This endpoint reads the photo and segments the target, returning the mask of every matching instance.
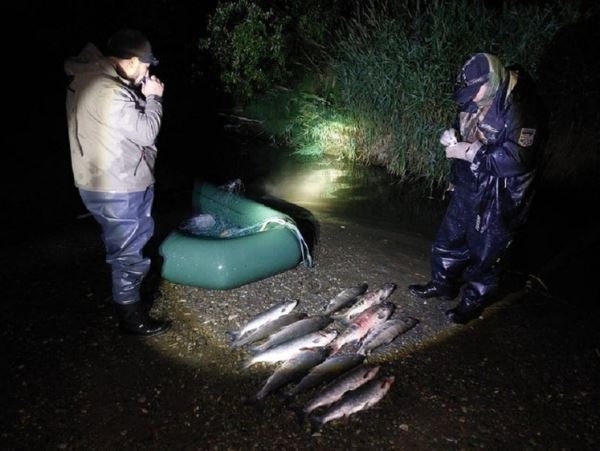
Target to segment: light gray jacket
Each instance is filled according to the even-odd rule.
[[[151,95],[146,98],[127,80],[119,76],[111,62],[92,44],[87,44],[79,55],[64,62],[66,74],[73,77],[68,89],[66,103],[72,166],[76,186],[85,190],[107,192],[130,192],[143,191],[154,182],[153,172],[157,151],[155,143],[161,125],[162,111],[161,97]]]

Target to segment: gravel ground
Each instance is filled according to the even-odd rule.
[[[518,449],[599,449],[600,421],[598,382],[600,374],[600,334],[596,315],[526,291],[514,291],[486,310],[482,318],[462,327],[448,323],[443,313],[453,302],[424,302],[411,298],[404,289],[409,283],[427,280],[430,238],[322,217],[320,221],[320,239],[315,251],[316,267],[300,267],[236,289],[213,291],[170,283],[154,274],[147,282],[156,299],[152,313],[173,319],[173,330],[161,336],[145,339],[119,336],[109,302],[108,274],[94,223],[88,218],[65,224],[52,234],[9,246],[2,259],[7,297],[2,305],[4,358],[1,449]],[[229,349],[227,333],[269,306],[286,299],[299,299],[298,310],[317,314],[339,290],[366,281],[372,289],[388,281],[399,285],[390,298],[397,306],[395,316],[409,315],[421,320],[417,326],[370,360],[382,364],[381,373],[397,378],[390,392],[378,405],[347,420],[326,424],[320,435],[312,436],[307,425],[300,425],[279,395],[270,396],[259,406],[247,406],[242,401],[259,389],[273,368],[257,365],[241,371],[246,352]],[[294,403],[305,403],[316,391],[298,395]],[[169,219],[158,217],[157,223],[169,224]]]

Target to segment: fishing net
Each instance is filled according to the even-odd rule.
[[[241,228],[234,224],[218,216],[214,216],[210,214],[199,214],[187,219],[178,226],[180,230],[191,235],[218,238],[240,236],[250,234],[251,232]]]
[[[240,227],[218,216],[210,214],[198,214],[187,219],[180,224],[179,230],[190,235],[201,236],[215,238],[229,238],[240,237],[266,231],[275,228],[285,228],[292,232],[298,241],[301,251],[302,257],[302,261],[305,266],[312,267],[313,263],[308,247],[300,231],[294,222],[290,220],[278,217],[267,219],[255,224],[245,227]]]

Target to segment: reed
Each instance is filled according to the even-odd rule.
[[[475,52],[495,53],[505,64],[519,63],[535,77],[542,54],[547,44],[560,27],[576,19],[576,10],[567,3],[555,1],[541,5],[506,2],[501,8],[492,8],[481,2],[469,0],[447,1],[441,0],[400,2],[372,0],[361,5],[352,18],[346,19],[327,49],[327,62],[322,68],[304,79],[312,78],[310,95],[299,85],[295,89],[275,90],[254,99],[247,109],[264,120],[268,130],[283,138],[301,153],[316,155],[330,154],[384,167],[403,181],[420,181],[430,188],[443,184],[447,174],[448,165],[438,139],[443,130],[451,124],[456,109],[451,99],[454,78],[465,60]]]
[[[430,185],[440,184],[445,179],[448,167],[442,148],[438,141],[441,132],[451,124],[455,111],[451,98],[454,77],[470,54],[478,52],[494,53],[506,64],[519,62],[536,78],[538,64],[545,47],[560,26],[575,19],[575,10],[557,2],[543,6],[507,3],[500,9],[487,8],[483,3],[464,0],[454,2],[434,0],[429,2],[370,2],[357,17],[349,21],[339,34],[331,65],[338,85],[334,106],[352,118],[357,128],[357,157],[366,162],[384,165],[390,172],[404,179],[423,179]]]

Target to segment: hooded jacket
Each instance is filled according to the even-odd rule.
[[[109,60],[92,44],[88,44],[77,57],[68,59],[65,63],[65,71],[71,79],[67,92],[66,104],[72,167],[76,186],[83,190],[106,192],[134,192],[143,191],[154,182],[153,172],[157,151],[155,143],[161,125],[162,111],[161,98],[153,95],[146,97],[128,80],[120,76]]]
[[[543,107],[536,93],[532,80],[523,70],[516,66],[508,69],[509,76],[503,81],[489,107],[477,121],[475,134],[482,145],[476,153],[472,162],[454,160],[451,170],[451,181],[457,190],[472,199],[478,212],[476,229],[482,232],[488,228],[491,218],[500,218],[505,228],[511,230],[521,225],[527,214],[533,193],[535,175],[545,132],[545,115]],[[456,129],[460,132],[465,116],[481,113],[474,101],[461,106],[455,125]],[[468,138],[461,135],[461,139],[473,142]]]

